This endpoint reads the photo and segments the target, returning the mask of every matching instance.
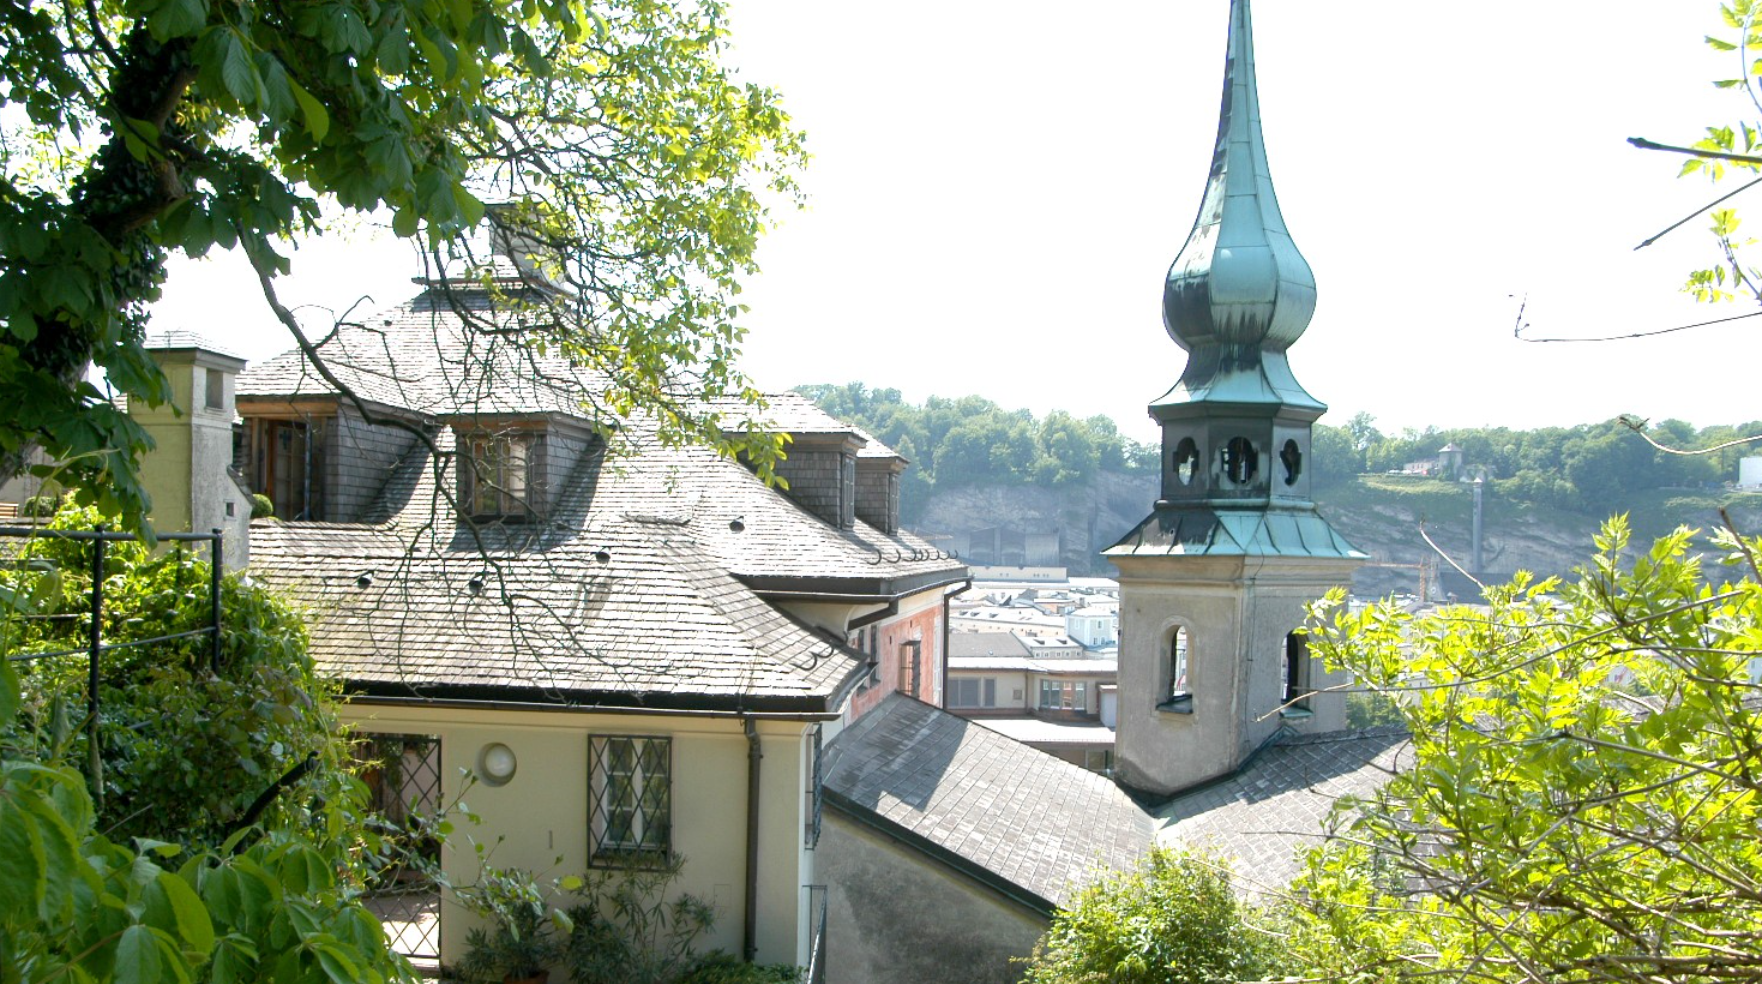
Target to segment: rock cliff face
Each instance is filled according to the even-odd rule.
[[[1075,575],[1112,575],[1112,569],[1098,554],[1146,516],[1157,494],[1156,476],[1102,472],[1089,485],[1060,488],[977,486],[938,492],[927,504],[913,528],[928,534],[962,532],[1000,526],[1026,533],[1058,532],[1065,566]],[[1317,494],[1321,511],[1349,541],[1373,558],[1354,578],[1354,592],[1371,597],[1418,590],[1418,566],[1437,557],[1426,536],[1465,568],[1471,565],[1472,497],[1466,487],[1428,480],[1405,481],[1373,477]],[[1566,574],[1589,558],[1600,518],[1508,502],[1488,493],[1483,514],[1484,581],[1504,581],[1520,569],[1543,575]],[[1680,524],[1711,531],[1722,524],[1713,496],[1657,494],[1628,506],[1635,518],[1635,542],[1645,542]],[[1741,530],[1762,534],[1762,497],[1746,497],[1728,510]],[[1463,594],[1470,586],[1440,560],[1445,587]]]
[[[1101,472],[1088,485],[1052,489],[1027,486],[973,486],[940,491],[928,502],[912,528],[927,534],[966,532],[998,525],[1025,533],[1059,532],[1063,564],[1075,575],[1108,575],[1113,569],[1099,557],[1099,552],[1119,539],[1147,514],[1157,495],[1157,476]]]

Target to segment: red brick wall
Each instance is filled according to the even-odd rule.
[[[910,695],[928,703],[938,704],[936,690],[941,678],[944,661],[942,646],[942,612],[940,605],[881,623],[877,626],[879,666],[879,681],[858,691],[852,702],[852,720],[877,704],[886,694],[902,688],[902,649],[907,642],[918,641],[918,688]],[[865,627],[852,636],[851,646],[866,651],[870,627]]]

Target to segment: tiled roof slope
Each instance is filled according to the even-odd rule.
[[[961,865],[1004,881],[1045,904],[1045,908],[1064,904],[1101,868],[1124,870],[1134,865],[1151,843],[1154,821],[1108,779],[971,722],[896,692],[837,736],[831,747],[825,785],[831,804],[898,832]]]
[[[596,475],[584,501],[594,523],[625,518],[659,520],[690,527],[691,537],[724,568],[762,591],[895,595],[965,577],[965,565],[908,531],[888,535],[859,520],[849,531],[834,528],[763,482],[742,465],[703,447],[665,447],[645,436],[640,420],[622,428],[621,454]],[[437,290],[336,332],[322,348],[332,372],[366,400],[436,418],[464,414],[584,414],[594,385],[563,361],[505,344],[492,346],[479,335],[461,328],[452,303],[479,303],[479,315],[489,309],[457,289],[450,296]],[[247,369],[236,384],[240,398],[333,396],[336,390],[314,372],[296,350]],[[401,470],[410,481],[389,483],[380,506],[368,513],[375,519],[422,525],[438,499],[426,449],[419,449]],[[768,422],[782,429],[859,433],[795,393],[771,395]],[[451,451],[451,433],[442,430],[436,441],[442,453]]]
[[[954,632],[949,635],[949,656],[954,657],[1026,657],[1028,649],[1012,632]]]
[[[643,449],[638,460],[614,468],[595,493],[599,508],[616,509],[626,514],[663,517],[691,525],[708,551],[734,573],[744,578],[834,578],[859,581],[951,580],[966,576],[964,565],[907,530],[890,536],[859,520],[851,530],[841,530],[817,518],[789,498],[768,487],[744,467],[701,447]]]
[[[899,453],[859,427],[831,416],[802,394],[790,391],[765,395],[766,408],[758,411],[735,401],[715,401],[709,404],[727,415],[726,424],[730,430],[738,431],[746,427],[760,426],[768,430],[798,433],[854,434],[863,442],[858,451],[860,458],[902,458]]]
[[[370,692],[493,695],[666,706],[738,703],[804,710],[836,709],[839,690],[866,671],[864,657],[827,641],[787,618],[722,571],[677,528],[621,522],[593,528],[548,549],[514,550],[492,534],[484,550],[464,549],[432,529],[287,523],[253,526],[253,574],[287,592],[313,611],[311,652],[324,670]]]
[[[1282,890],[1299,872],[1302,853],[1319,844],[1334,804],[1343,797],[1368,795],[1387,781],[1392,771],[1409,763],[1407,736],[1391,729],[1371,732],[1344,732],[1305,737],[1289,737],[1262,750],[1240,773],[1226,780],[1174,798],[1155,812],[1165,825],[1157,835],[1158,844],[1211,851],[1234,859],[1238,884],[1255,891]]]
[[[410,301],[341,327],[319,346],[333,375],[363,400],[427,415],[557,413],[587,417],[594,381],[556,355],[540,355],[530,347],[512,344],[491,333],[464,329],[459,310],[490,323],[498,319],[482,290],[428,290]],[[298,349],[250,366],[238,378],[235,392],[244,397],[320,397],[336,395],[337,389],[312,368]]]

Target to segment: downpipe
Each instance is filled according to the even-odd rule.
[[[748,745],[748,769],[746,835],[746,871],[743,937],[743,958],[749,964],[756,960],[757,948],[756,942],[757,922],[759,841],[759,803],[762,754],[756,724],[752,718],[743,715],[744,730]]]

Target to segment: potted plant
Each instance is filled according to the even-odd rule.
[[[567,916],[549,907],[531,873],[515,868],[501,868],[485,865],[476,884],[456,891],[461,906],[487,919],[488,925],[474,928],[467,934],[467,951],[457,970],[464,979],[492,984],[545,984],[549,976],[549,965],[561,957],[564,949],[552,929],[568,930]]]

